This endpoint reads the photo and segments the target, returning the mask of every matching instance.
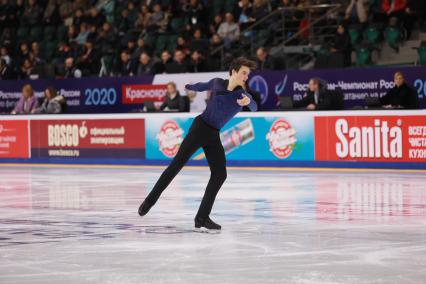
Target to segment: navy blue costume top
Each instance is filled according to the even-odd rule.
[[[242,94],[243,94],[250,98],[250,102],[248,106],[251,111],[257,111],[257,105],[250,94],[249,94],[240,86],[236,87],[233,91],[228,91],[227,88],[229,81],[219,78],[214,78],[208,82],[192,84],[186,84],[185,89],[193,91],[204,91],[211,90],[211,95],[206,108],[201,115],[201,118],[209,125],[219,130],[243,108],[236,101],[243,98]]]

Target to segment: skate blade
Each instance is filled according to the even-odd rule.
[[[204,227],[200,227],[202,228],[194,228],[194,232],[200,233],[211,234],[220,234],[221,230],[218,230],[208,229]]]

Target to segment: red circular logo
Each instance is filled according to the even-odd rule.
[[[175,121],[169,120],[164,123],[161,127],[159,133],[157,134],[157,138],[159,142],[159,150],[167,157],[172,158],[176,155],[183,140],[182,135],[183,137],[183,131]]]
[[[270,151],[279,159],[284,159],[290,156],[294,148],[295,144],[297,140],[295,136],[296,130],[284,119],[281,118],[274,121],[268,133],[266,138],[269,142]]]

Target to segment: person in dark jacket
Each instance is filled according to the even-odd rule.
[[[145,216],[160,197],[162,193],[183,167],[190,158],[199,148],[203,149],[207,160],[211,170],[211,176],[197,214],[194,220],[196,229],[220,230],[221,226],[210,219],[210,215],[216,196],[227,177],[225,152],[220,139],[220,129],[246,105],[253,111],[257,111],[257,105],[252,99],[251,95],[244,90],[250,71],[256,67],[255,62],[242,58],[238,58],[232,61],[229,69],[230,75],[229,80],[225,80],[218,78],[211,79],[209,82],[186,85],[185,88],[191,91],[211,91],[211,96],[203,113],[195,118],[188,133],[182,142],[176,155],[168,167],[160,177],[149,194],[139,208],[138,212],[140,216]]]
[[[419,109],[419,101],[417,92],[412,87],[408,86],[402,73],[397,71],[394,75],[394,79],[395,87],[389,90],[386,95],[379,99],[383,108],[394,108],[415,109]]]
[[[336,35],[334,39],[333,45],[330,50],[333,54],[342,56],[343,58],[343,67],[348,67],[351,63],[351,45],[350,38],[346,31],[344,26],[343,25],[339,25],[337,29],[337,31]],[[336,56],[335,59],[337,59]]]
[[[300,108],[304,107],[308,110],[330,110],[334,109],[333,101],[326,89],[326,83],[321,80],[322,79],[316,78],[312,78],[309,82],[309,90],[305,95],[302,100],[294,102],[294,108]]]
[[[176,110],[180,112],[184,112],[187,111],[186,108],[184,97],[180,95],[179,91],[177,91],[176,84],[173,82],[169,82],[167,85],[167,93],[166,98],[162,105],[158,108],[163,111],[167,109],[168,110]]]

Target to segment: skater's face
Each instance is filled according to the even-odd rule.
[[[241,67],[238,71],[234,70],[232,70],[232,77],[233,75],[235,79],[239,86],[245,86],[245,83],[248,79],[248,77],[250,73],[250,68],[246,66],[241,66]]]

